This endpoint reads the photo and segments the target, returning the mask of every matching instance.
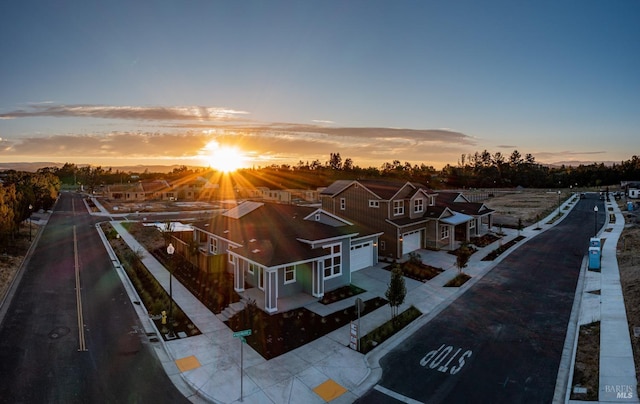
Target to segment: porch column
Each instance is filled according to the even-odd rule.
[[[278,287],[277,286],[277,270],[265,270],[263,276],[265,277],[264,284],[265,306],[265,310],[270,313],[276,312],[277,310]]]
[[[324,290],[323,261],[315,261],[312,266],[312,294],[314,297],[321,298],[324,296]]]
[[[242,262],[239,261],[237,256],[232,256],[232,261],[231,265],[233,266],[234,276],[234,290],[237,292],[244,292],[244,271],[242,267]]]
[[[451,225],[447,225],[449,228],[449,250],[454,250],[455,248],[455,226]]]

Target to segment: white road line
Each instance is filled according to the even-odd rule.
[[[424,404],[421,402],[402,395],[386,388],[379,385],[375,385],[374,389],[399,401],[410,404]]]

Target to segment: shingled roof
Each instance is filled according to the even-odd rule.
[[[310,260],[327,254],[327,250],[320,248],[313,248],[312,243],[359,235],[362,229],[354,225],[347,224],[340,226],[333,226],[307,218],[313,215],[319,209],[309,207],[279,204],[250,202],[251,204],[243,207],[247,201],[232,212],[214,217],[210,222],[202,222],[194,224],[195,227],[216,235],[240,246],[232,249],[238,254],[262,265],[270,267],[295,262]]]

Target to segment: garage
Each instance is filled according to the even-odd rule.
[[[350,258],[351,268],[351,272],[357,271],[359,270],[373,265],[373,247],[372,242],[362,243],[351,246]]]
[[[406,233],[402,235],[402,255],[407,254],[421,248],[421,230],[417,230],[412,232]]]

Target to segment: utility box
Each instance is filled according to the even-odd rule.
[[[589,247],[589,269],[592,270],[600,270],[601,266],[601,257],[600,248],[598,247]]]
[[[601,239],[597,237],[594,237],[590,238],[590,247],[597,247],[599,250],[601,247]]]

